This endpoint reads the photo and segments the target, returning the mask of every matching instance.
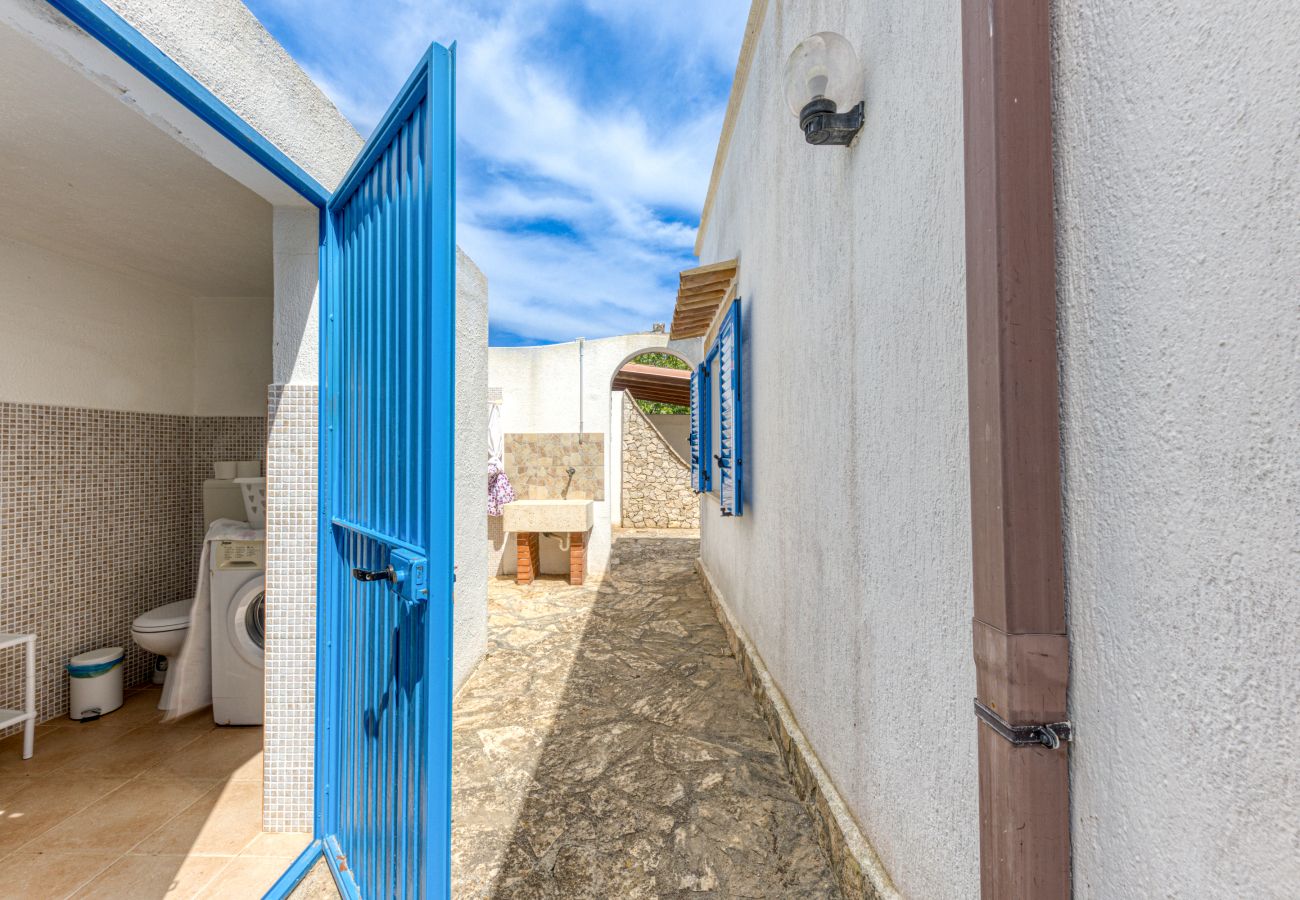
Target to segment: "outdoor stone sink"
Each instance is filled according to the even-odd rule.
[[[506,532],[533,532],[584,533],[593,527],[593,501],[580,499],[529,499],[513,501],[505,505],[503,527]]]

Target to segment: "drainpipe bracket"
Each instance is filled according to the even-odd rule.
[[[1055,751],[1062,743],[1072,740],[1072,727],[1069,721],[1046,724],[1013,725],[977,698],[974,698],[974,707],[977,717],[987,725],[996,733],[1014,746],[1044,746]]]

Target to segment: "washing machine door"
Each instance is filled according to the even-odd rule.
[[[239,589],[229,607],[228,633],[232,645],[238,654],[249,664],[259,667],[264,666],[265,622],[265,602],[264,577],[258,576]]]

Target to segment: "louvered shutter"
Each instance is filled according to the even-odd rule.
[[[717,377],[719,409],[719,427],[717,460],[720,480],[719,496],[722,516],[740,516],[743,512],[743,399],[741,393],[741,304],[738,298],[733,303],[720,327],[717,339]]]
[[[700,404],[701,371],[698,366],[691,374],[690,383],[690,455],[691,479],[690,483],[693,491],[697,492],[701,491],[701,438],[700,423],[701,419]]]

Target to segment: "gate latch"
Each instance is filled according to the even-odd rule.
[[[1068,721],[1049,724],[1013,725],[977,698],[974,698],[975,714],[995,732],[1015,746],[1045,746],[1052,750],[1057,749],[1062,741],[1069,741],[1073,735],[1071,725]]]
[[[387,581],[391,589],[409,602],[426,602],[428,598],[427,562],[424,558],[402,549],[395,548],[390,551],[388,568],[381,570],[368,570],[357,568],[352,569],[352,576],[359,581]]]

